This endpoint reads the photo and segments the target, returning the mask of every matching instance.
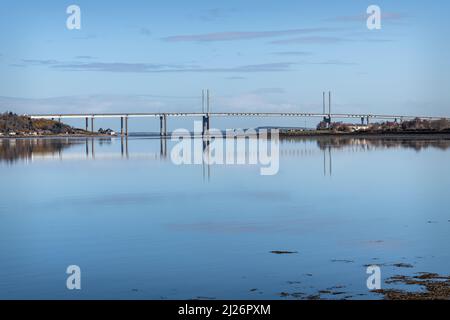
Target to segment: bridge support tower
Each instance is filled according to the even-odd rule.
[[[204,117],[203,115],[203,122],[202,120],[203,126],[202,135],[204,135],[208,133],[210,128],[210,119],[209,115],[205,115]]]
[[[162,137],[166,137],[167,135],[167,118],[166,114],[164,114],[160,116],[160,136]]]

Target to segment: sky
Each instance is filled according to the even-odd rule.
[[[56,1],[1,0],[0,7],[0,110],[20,113],[44,113],[201,111],[201,89],[211,89],[211,111],[265,111],[320,112],[322,108],[322,91],[332,91],[333,111],[337,113],[353,112],[416,115],[450,116],[448,81],[450,70],[448,33],[450,26],[449,1],[363,0],[274,1],[260,0],[194,1],[121,1]],[[81,8],[81,30],[70,30],[66,27],[67,7],[74,4]],[[381,30],[368,30],[366,22],[368,5],[381,7]]]

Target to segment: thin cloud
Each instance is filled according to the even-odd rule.
[[[47,60],[25,59],[21,65],[15,65],[16,67],[33,66],[39,66],[67,72],[98,72],[121,73],[234,73],[238,74],[247,73],[270,72],[284,72],[291,71],[294,65],[340,65],[344,66],[355,65],[357,63],[338,60],[331,60],[315,62],[305,61],[295,62],[280,62],[253,64],[236,66],[226,66],[211,67],[192,65],[168,64],[144,63],[112,62],[60,62],[56,60]],[[230,80],[240,80],[245,79],[241,76],[232,76],[227,78]]]
[[[312,53],[311,52],[303,51],[286,51],[282,52],[274,52],[273,54],[277,55],[290,56],[305,56],[312,55]]]
[[[261,38],[265,38],[276,37],[300,34],[306,34],[324,32],[330,31],[334,31],[336,29],[326,28],[304,28],[302,29],[276,30],[277,31],[240,31],[228,32],[208,33],[204,34],[182,35],[171,36],[162,38],[163,41],[172,42],[209,42],[222,41],[245,40]]]
[[[265,63],[226,67],[209,67],[194,65],[168,64],[146,63],[111,62],[98,62],[78,61],[62,62],[55,60],[31,59],[24,59],[20,65],[24,67],[29,66],[37,66],[46,67],[57,70],[66,71],[79,71],[125,73],[189,73],[187,72],[196,73],[209,72],[213,73],[228,72],[242,73],[263,72],[274,72],[289,71],[294,63],[292,62],[285,62]]]
[[[151,30],[145,27],[141,27],[143,28],[140,28],[139,33],[144,36],[151,36],[152,32],[150,31]]]
[[[193,101],[199,102],[201,98],[198,96],[173,96],[151,95],[110,95],[112,94],[102,95],[86,95],[64,96],[36,99],[5,97],[0,96],[0,109],[9,110],[21,114],[44,113],[103,113],[124,112],[124,106],[129,106],[129,112],[192,112]],[[242,94],[222,96],[218,93],[214,95],[214,103],[216,110],[230,111],[264,111],[283,110],[287,112],[296,110],[297,106],[285,98],[284,95],[267,95],[248,92]]]
[[[343,42],[347,41],[351,41],[343,38],[335,37],[313,36],[309,36],[311,37],[303,37],[287,39],[274,41],[270,42],[272,44],[331,44]]]
[[[96,113],[109,112],[118,112],[123,111],[124,106],[133,105],[133,111],[140,112],[145,112],[152,109],[156,112],[166,110],[175,103],[162,99],[131,95],[81,95],[79,96],[69,96],[35,99],[7,97],[0,97],[0,108],[18,113],[67,113],[90,112]]]
[[[353,31],[355,32],[347,33],[346,35],[347,39],[352,39],[348,41],[359,42],[391,42],[395,41],[394,39],[384,38],[383,39],[384,33],[373,32],[363,31]]]
[[[291,66],[295,64],[291,62],[281,62],[277,63],[271,63],[261,64],[249,65],[231,68],[227,69],[227,68],[221,69],[234,72],[238,71],[241,72],[269,72],[286,71],[290,70]]]
[[[236,9],[213,8],[207,10],[197,18],[201,19],[200,20],[207,22],[214,21],[228,17],[231,14],[237,11]]]
[[[359,15],[340,16],[328,19],[326,19],[326,21],[339,22],[359,22],[366,21],[369,15],[365,14],[357,14]],[[387,21],[398,21],[407,18],[407,15],[401,13],[387,12],[383,12],[382,10],[381,15],[381,19]]]
[[[84,60],[88,60],[95,59],[97,58],[92,56],[86,55],[78,55],[80,56],[76,56],[75,59]]]
[[[349,62],[338,60],[326,60],[328,61],[314,62],[308,62],[303,64],[316,65],[332,65],[347,66],[351,66],[358,65],[357,63],[353,62]]]
[[[291,71],[294,65],[355,65],[356,63],[337,60],[331,60],[315,62],[306,61],[292,62],[280,62],[253,64],[236,66],[224,66],[210,67],[194,65],[168,64],[146,63],[110,62],[90,62],[86,61],[62,62],[55,60],[23,59],[24,64],[13,65],[19,67],[34,66],[47,67],[51,69],[67,72],[98,72],[121,73],[234,73],[238,74],[247,73],[270,72],[284,72]],[[241,76],[232,76],[227,78],[230,80],[240,80],[245,79]]]
[[[48,59],[47,60],[43,59],[23,59],[22,62],[29,65],[42,65],[46,66],[51,65],[55,65],[59,63],[60,62],[56,60],[52,60]]]
[[[209,67],[187,66],[160,64],[134,63],[106,63],[99,62],[95,63],[90,63],[66,64],[52,65],[51,68],[58,69],[65,71],[80,71],[103,72],[126,73],[186,73],[190,72],[195,73],[209,72],[213,73],[228,72],[242,73],[263,72],[274,72],[289,71],[294,63],[288,62],[271,63],[247,65],[231,67]]]
[[[384,43],[395,42],[395,40],[391,39],[371,38],[368,38],[360,40],[366,42],[380,43]]]
[[[160,64],[136,63],[117,63],[94,62],[90,63],[68,63],[53,65],[52,68],[59,69],[66,71],[91,71],[104,72],[127,73],[138,73],[155,72],[165,70],[176,70],[182,67],[170,65]]]

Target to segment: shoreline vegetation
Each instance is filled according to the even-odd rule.
[[[389,121],[364,125],[360,124],[337,122],[328,123],[323,121],[318,124],[316,130],[292,129],[286,130],[279,132],[284,136],[368,136],[396,136],[401,135],[405,136],[416,135],[444,135],[442,136],[450,135],[450,121],[446,119],[434,120],[425,120],[417,118],[413,120],[399,122],[397,121]]]
[[[0,138],[17,138],[32,137],[36,138],[43,137],[95,137],[113,136],[116,135],[114,131],[110,129],[103,130],[101,127],[97,132],[92,132],[70,126],[61,122],[47,119],[32,119],[27,116],[21,116],[11,112],[0,114]]]
[[[400,122],[387,122],[375,123],[368,125],[360,125],[351,123],[333,122],[332,123],[320,122],[315,129],[295,128],[279,128],[280,137],[284,138],[307,137],[325,137],[329,136],[342,137],[377,138],[415,138],[450,139],[450,121],[446,119],[434,120],[425,120],[417,118],[413,120]],[[11,112],[6,112],[0,115],[0,138],[49,137],[95,137],[116,136],[120,135],[110,129],[105,129],[100,128],[97,132],[93,132],[73,127],[58,121],[45,119],[31,119],[30,117],[18,115]]]

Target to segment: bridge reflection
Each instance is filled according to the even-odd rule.
[[[18,162],[30,162],[44,160],[105,160],[122,159],[160,161],[170,161],[169,144],[174,143],[169,139],[163,138],[131,137],[121,136],[123,137],[91,138],[62,138],[0,139],[0,164],[7,164],[12,165]],[[409,149],[419,151],[430,148],[441,150],[450,150],[450,138],[428,136],[418,137],[349,137],[325,136],[323,137],[280,137],[280,161],[287,160],[291,158],[307,158],[311,157],[323,158],[323,172],[325,176],[331,176],[333,172],[333,163],[332,158],[334,152],[348,152],[352,153],[367,152],[379,149]],[[204,179],[208,180],[211,176],[211,165],[202,158],[202,170]],[[210,140],[202,139],[202,145],[203,153],[209,148]],[[250,152],[246,150],[246,157],[250,156]],[[130,145],[135,149],[130,153]],[[137,151],[135,146],[140,145]],[[256,137],[246,139],[257,139]],[[116,148],[119,142],[120,147]]]

